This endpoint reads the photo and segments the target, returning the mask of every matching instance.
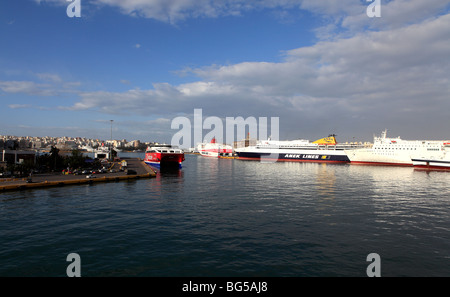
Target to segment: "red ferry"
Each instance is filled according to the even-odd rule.
[[[180,168],[182,167],[181,163],[185,160],[184,153],[181,149],[175,148],[169,145],[165,145],[163,146],[158,146],[148,147],[145,153],[145,157],[144,162],[149,165],[153,167],[159,168],[170,167],[176,167]]]

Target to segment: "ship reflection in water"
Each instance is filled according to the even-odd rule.
[[[325,210],[326,208],[333,207],[336,193],[336,179],[334,166],[329,164],[318,164],[317,177],[317,192],[320,204],[320,209]]]

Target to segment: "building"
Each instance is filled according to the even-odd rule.
[[[233,147],[234,149],[244,147],[252,146],[256,146],[257,140],[255,139],[250,138],[249,132],[246,139],[240,141],[236,141],[233,143]]]
[[[35,151],[15,150],[6,150],[4,149],[1,153],[1,162],[17,164],[22,164],[28,162],[32,162],[30,163],[35,164],[37,155]]]

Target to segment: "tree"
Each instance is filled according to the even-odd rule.
[[[71,156],[67,157],[64,161],[65,167],[80,168],[84,166],[86,161],[87,157],[83,155],[83,154],[80,150],[76,149],[72,150]]]

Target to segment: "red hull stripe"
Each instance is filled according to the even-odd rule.
[[[450,169],[450,167],[435,166],[431,165],[430,166],[424,165],[415,165],[414,168],[416,169],[433,170],[445,170],[449,171]]]

